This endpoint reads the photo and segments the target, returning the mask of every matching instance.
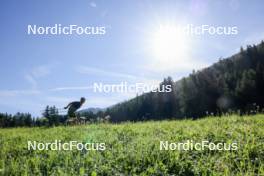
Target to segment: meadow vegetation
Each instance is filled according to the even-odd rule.
[[[76,126],[42,127],[24,128],[14,128],[0,129],[0,175],[106,175],[210,175],[264,175],[264,115],[243,116],[208,117],[198,120],[172,120],[168,121],[128,122],[117,124],[96,124]],[[73,140],[81,142],[102,142],[106,143],[106,150],[102,151],[81,151],[75,150],[71,151],[31,150],[27,150],[27,141],[52,142],[56,140],[60,140],[66,142]],[[168,150],[160,150],[160,141],[180,142],[186,140],[193,140],[197,141],[206,140],[216,143],[221,142],[231,143],[238,142],[238,150],[230,151],[214,151],[206,150],[200,151],[192,150],[188,151]]]

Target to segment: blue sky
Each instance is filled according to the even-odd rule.
[[[176,80],[188,75],[193,69],[197,70],[218,61],[218,58],[230,56],[238,51],[241,45],[259,43],[264,37],[264,4],[262,0],[244,1],[233,0],[229,1],[196,0],[186,1],[167,1],[157,0],[153,1],[135,0],[131,1],[111,0],[94,1],[84,0],[74,1],[70,0],[58,1],[48,0],[44,1],[26,0],[2,0],[0,4],[0,18],[1,22],[0,31],[0,57],[1,61],[0,78],[0,112],[14,113],[18,111],[29,112],[37,116],[41,114],[41,110],[47,105],[54,105],[61,108],[71,101],[77,100],[82,96],[86,97],[87,101],[83,108],[92,107],[106,107],[133,97],[134,93],[95,93],[90,87],[96,82],[115,84],[125,81],[131,83],[142,82],[147,84],[160,82],[166,76],[170,75]],[[238,35],[208,35],[185,37],[181,37],[169,44],[179,48],[172,51],[173,59],[164,59],[166,54],[162,51],[157,54],[157,45],[161,46],[155,39],[155,32],[161,26],[182,25],[186,24],[201,25],[205,24],[215,26],[238,26]],[[75,24],[79,26],[106,26],[106,34],[101,36],[79,35],[27,35],[27,25],[35,25],[43,26],[52,26],[56,24],[68,25]],[[167,38],[174,37],[170,34],[166,34]]]

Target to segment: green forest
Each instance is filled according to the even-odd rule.
[[[209,115],[221,116],[227,113],[236,113],[240,115],[245,114],[253,114],[257,112],[263,112],[264,104],[264,42],[262,41],[259,45],[247,46],[245,49],[241,47],[240,52],[230,57],[224,59],[220,58],[218,62],[207,68],[196,71],[195,70],[187,77],[185,77],[175,83],[171,77],[165,78],[160,85],[172,85],[172,92],[151,92],[147,93],[125,102],[120,103],[108,109],[105,113],[111,115],[111,120],[115,122],[131,120],[131,121],[148,120],[157,120],[175,118],[173,119],[191,118],[195,119]]]

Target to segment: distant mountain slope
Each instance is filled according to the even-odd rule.
[[[110,115],[113,122],[130,120],[134,121],[152,119],[185,118],[183,117],[198,118],[210,114],[221,114],[228,111],[238,111],[241,113],[246,113],[253,110],[261,110],[264,106],[264,42],[262,41],[259,45],[247,46],[246,50],[242,48],[240,52],[226,59],[221,59],[216,63],[209,67],[192,73],[187,77],[185,77],[175,83],[171,77],[166,78],[160,85],[172,85],[172,92],[166,93],[158,93],[150,92],[134,98],[128,101],[120,103],[107,109],[105,113]]]
[[[95,107],[97,108],[92,107],[90,108],[84,109],[77,111],[80,113],[87,113],[92,112],[94,114],[99,113],[97,112],[102,111],[106,110],[102,108],[99,108]]]

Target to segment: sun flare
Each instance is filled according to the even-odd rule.
[[[182,31],[178,30],[177,30],[176,26],[168,25],[163,25],[165,26],[160,26],[153,34],[152,49],[156,58],[159,59],[170,61],[177,61],[181,59],[188,50],[188,40],[186,36]]]

